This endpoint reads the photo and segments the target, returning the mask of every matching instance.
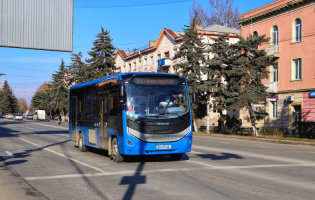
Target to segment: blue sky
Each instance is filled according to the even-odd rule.
[[[156,40],[161,31],[164,27],[176,31],[181,31],[183,26],[188,24],[189,20],[189,9],[194,1],[181,0],[122,0],[118,1],[98,0],[74,0],[73,48],[74,53],[82,51],[84,57],[88,57],[87,51],[91,49],[95,37],[100,31],[102,25],[104,29],[109,30],[115,47],[123,50],[129,47],[130,49],[147,45],[149,40]],[[0,78],[7,80],[17,98],[25,98],[30,105],[30,98],[34,95],[37,88],[45,81],[51,80],[51,75],[58,69],[62,59],[65,61],[66,65],[70,64],[70,52],[59,52],[0,47],[0,73],[8,74]],[[239,7],[240,13],[244,13],[274,1],[275,0],[234,0],[235,5]],[[108,6],[122,6],[133,5],[160,4],[161,5],[143,6],[117,7],[113,7],[105,8]],[[197,0],[196,3],[201,3],[204,7],[208,7],[208,0]],[[185,2],[165,4],[171,2],[178,2],[185,1]],[[104,8],[96,8],[94,7],[103,7]]]

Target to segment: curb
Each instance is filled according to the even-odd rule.
[[[226,135],[219,135],[207,134],[193,133],[193,135],[204,136],[217,137],[226,138],[230,138],[244,140],[255,140],[265,142],[273,143],[286,144],[297,145],[301,145],[314,146],[315,148],[315,141],[313,142],[294,141],[289,140],[275,139],[255,138],[253,137],[250,138],[245,136],[241,137],[232,136]]]

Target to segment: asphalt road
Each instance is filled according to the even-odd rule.
[[[88,152],[81,152],[74,147],[75,143],[69,140],[67,123],[57,127],[57,122],[42,122],[24,121],[18,122],[10,120],[0,119],[0,156],[4,159],[0,161],[0,199],[122,199],[245,199],[315,199],[315,148],[307,146],[276,144],[256,141],[202,136],[193,136],[193,151],[187,154],[179,161],[171,161],[168,156],[152,157],[133,157],[128,162],[120,163],[115,163],[106,155],[106,151],[92,149]]]

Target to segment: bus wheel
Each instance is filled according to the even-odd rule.
[[[78,147],[81,152],[83,152],[87,151],[87,148],[86,147],[83,143],[83,137],[82,133],[80,133],[79,140],[79,147]]]
[[[124,158],[123,157],[120,153],[119,151],[119,147],[118,143],[117,138],[114,137],[112,141],[112,155],[113,161],[118,162],[116,163],[121,162],[123,162]]]
[[[178,154],[170,154],[171,160],[176,161],[176,160],[180,160],[182,156],[182,153]]]

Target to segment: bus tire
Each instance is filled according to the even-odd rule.
[[[123,155],[120,154],[119,149],[119,145],[116,137],[115,136],[112,140],[112,155],[113,161],[119,163],[119,162],[123,162],[124,160],[124,159]]]
[[[183,154],[181,153],[177,154],[170,154],[171,160],[176,161],[176,160],[180,160]]]
[[[83,137],[82,133],[80,133],[79,138],[79,144],[78,149],[82,152],[86,152],[87,150],[87,149],[83,142]]]

